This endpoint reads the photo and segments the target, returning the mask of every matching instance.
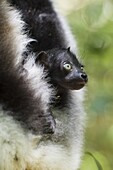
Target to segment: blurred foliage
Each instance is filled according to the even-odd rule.
[[[89,76],[89,81],[87,87],[88,91],[86,97],[86,108],[88,115],[88,120],[86,132],[86,140],[85,151],[90,153],[94,155],[95,159],[99,161],[102,167],[102,170],[113,170],[113,60],[112,62],[113,54],[113,0],[101,0],[99,1],[92,1],[88,4],[83,7],[78,9],[79,10],[74,10],[69,13],[68,18],[70,24],[73,32],[77,40],[81,58],[83,59],[83,63],[85,63],[85,69]],[[93,158],[89,154],[85,154],[82,165],[81,170],[99,170]]]

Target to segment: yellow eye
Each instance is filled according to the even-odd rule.
[[[84,70],[84,66],[82,64],[81,68],[82,72]]]
[[[64,67],[65,70],[70,71],[71,71],[72,67],[72,65],[68,63],[64,63],[63,67]]]

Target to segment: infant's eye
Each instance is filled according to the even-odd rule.
[[[70,71],[72,70],[72,65],[69,63],[64,63],[63,66],[65,70]]]
[[[84,70],[84,66],[82,64],[81,66],[81,70],[83,71]]]

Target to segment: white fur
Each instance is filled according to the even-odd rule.
[[[24,66],[25,69],[29,71],[28,72],[26,79],[30,80],[29,86],[33,88],[31,89],[34,89],[35,93],[34,92],[34,97],[40,96],[42,103],[41,102],[42,106],[41,107],[45,110],[47,110],[48,104],[50,104],[51,98],[52,97],[54,93],[52,89],[51,87],[50,89],[50,85],[46,82],[49,81],[46,79],[47,81],[45,81],[45,79],[46,73],[44,72],[44,68],[39,65],[34,64],[34,56],[33,53],[31,57],[29,57],[29,59]]]
[[[26,35],[23,31],[24,23],[21,19],[21,14],[14,8],[10,6],[9,5],[5,0],[2,0],[0,6],[1,4],[1,12],[3,13],[5,20],[6,18],[7,25],[4,26],[7,28],[7,33],[6,31],[7,37],[8,37],[6,41],[7,41],[7,45],[11,44],[12,50],[11,48],[12,52],[12,53],[15,57],[14,64],[19,64],[21,62],[22,58],[22,54],[25,49],[26,49],[26,45],[32,40],[30,39],[28,39]]]
[[[56,115],[58,114],[59,116],[57,121],[58,123],[56,132],[53,138],[53,142],[48,140],[44,142],[40,140],[40,136],[34,136],[29,134],[22,129],[21,126],[10,117],[6,116],[5,115],[1,109],[0,114],[0,165],[0,169],[3,170],[27,170],[25,169],[32,170],[74,170],[78,168],[80,163],[81,149],[81,148],[83,141],[83,129],[84,125],[83,121],[84,113],[83,108],[82,110],[81,105],[79,102],[79,107],[75,105],[72,104],[73,107],[70,113],[70,114],[74,112],[75,112],[75,115],[71,117],[68,117],[70,120],[73,119],[75,120],[70,122],[67,126],[68,119],[66,117],[65,124],[62,124],[62,114],[57,112]],[[55,135],[57,137],[57,130],[59,131],[62,127],[60,126],[63,126],[63,132],[67,134],[68,138],[66,142],[66,144],[64,140],[64,144],[60,143],[60,138],[58,143],[54,142]],[[77,97],[77,101],[78,99],[77,94],[75,94],[75,101]],[[65,110],[64,110],[65,114],[69,111]],[[73,126],[69,124],[73,122]],[[61,139],[62,138],[62,134],[58,134],[61,135]],[[18,161],[14,159],[18,158]]]
[[[75,91],[73,94],[73,103],[71,106],[70,104],[70,109],[62,110],[58,111],[57,109],[54,114],[57,118],[56,123],[57,121],[57,128],[53,138],[53,142],[49,141],[44,142],[38,146],[39,153],[39,157],[38,160],[41,160],[38,165],[40,166],[39,170],[76,170],[79,168],[80,164],[80,159],[82,155],[83,135],[84,123],[84,118],[85,114],[83,108],[82,109],[82,104],[78,97],[79,94],[78,93],[77,95]],[[66,138],[62,139],[62,135],[64,135],[65,133],[65,137]],[[74,105],[74,99],[75,100],[79,103],[75,103]],[[70,115],[68,116],[67,117],[68,112],[68,110]],[[64,114],[66,115],[64,119],[63,113]],[[59,137],[58,139],[56,138]],[[62,123],[63,121],[63,125]]]
[[[1,107],[0,108],[0,169],[3,170],[25,170],[26,166],[27,165],[30,158],[31,151],[31,147],[29,141],[26,136],[26,135],[23,130],[18,123],[14,121],[11,117],[5,115],[7,114],[7,113],[3,111]]]

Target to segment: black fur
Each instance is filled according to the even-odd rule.
[[[25,0],[27,1],[21,0],[11,0],[11,3],[17,7],[18,9],[22,11],[23,16],[23,20],[27,23],[26,28],[28,31],[29,29],[29,35],[37,41],[31,43],[31,49],[35,52],[39,52],[44,50],[44,51],[55,48],[62,48],[67,47],[63,36],[63,32],[62,28],[61,23],[60,23],[56,13],[53,8],[52,3],[48,0]]]

